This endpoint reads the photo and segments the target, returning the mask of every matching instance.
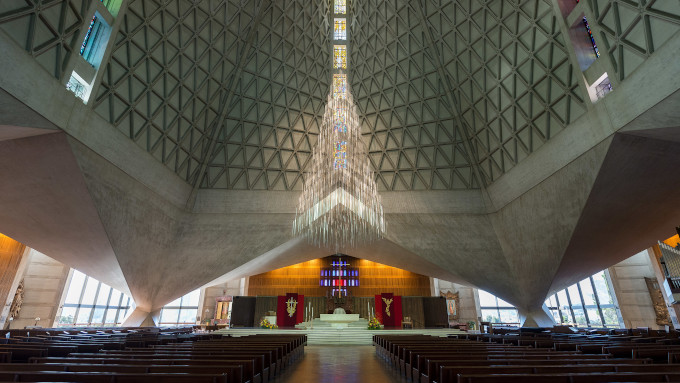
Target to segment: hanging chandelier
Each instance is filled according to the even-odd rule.
[[[305,236],[311,244],[337,252],[343,248],[350,248],[382,238],[385,232],[385,225],[381,200],[369,161],[367,151],[361,137],[358,117],[345,73],[334,73],[317,144],[312,151],[311,167],[303,187],[293,225],[293,234]]]

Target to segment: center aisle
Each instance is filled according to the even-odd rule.
[[[376,354],[374,346],[305,346],[304,357],[271,382],[282,383],[375,383],[384,382],[407,383],[406,379],[398,375],[383,362]]]

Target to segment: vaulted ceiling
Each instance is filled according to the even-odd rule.
[[[17,182],[0,186],[6,198],[0,200],[0,231],[132,294],[140,307],[150,310],[220,276],[259,272],[325,255],[290,238],[289,227],[322,118],[331,76],[330,1],[286,0],[125,0],[87,106],[64,90],[93,8],[104,6],[94,0],[9,0],[0,2],[0,60],[2,92],[0,96],[0,175]],[[349,1],[349,76],[376,181],[385,201],[388,232],[386,241],[350,254],[485,288],[524,308],[536,308],[546,294],[630,255],[671,230],[677,208],[651,209],[646,204],[674,198],[660,179],[677,166],[678,53],[680,22],[680,4],[671,1],[583,0],[575,9],[588,14],[602,55],[592,67],[609,74],[615,91],[594,104],[587,93],[592,74],[579,68],[568,33],[570,23],[582,21],[578,13],[566,18],[558,9],[565,1],[437,0]],[[54,137],[35,137],[37,130],[66,132]],[[596,240],[608,235],[621,235],[611,246]]]
[[[91,103],[95,111],[189,183],[202,188],[277,190],[299,190],[319,128],[330,80],[329,1],[289,1],[281,2],[252,0],[188,1],[130,0],[107,61],[102,64],[103,76]],[[515,2],[457,1],[350,1],[350,79],[380,190],[470,189],[489,184],[557,134],[585,111],[584,97],[577,84],[577,76],[566,52],[565,40],[549,1]],[[88,1],[68,0],[38,11],[40,22],[17,19],[6,26],[23,41],[18,25],[28,30],[55,25],[60,12],[67,12],[74,24],[58,37],[74,38]],[[67,60],[71,46],[56,50],[58,60]]]

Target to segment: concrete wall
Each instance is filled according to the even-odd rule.
[[[31,250],[29,262],[24,277],[24,301],[18,316],[11,324],[11,328],[16,329],[34,325],[36,317],[40,317],[39,326],[48,327],[53,326],[70,269],[69,267],[35,250]]]
[[[470,321],[478,322],[478,318],[480,315],[478,299],[476,292],[477,289],[473,287],[433,278],[434,288],[434,295],[437,296],[441,293],[445,293],[449,291],[453,293],[459,292],[460,304],[458,322],[463,323]]]
[[[624,323],[626,328],[644,327],[659,328],[656,324],[656,316],[650,295],[645,282],[645,277],[657,279],[647,251],[645,250],[609,268],[609,272]]]

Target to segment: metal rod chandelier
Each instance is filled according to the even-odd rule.
[[[350,248],[382,238],[385,232],[385,225],[381,200],[369,161],[366,149],[361,137],[358,117],[345,73],[340,72],[333,75],[333,79],[317,143],[312,152],[311,168],[304,184],[293,225],[293,235],[305,235],[311,244],[338,252],[341,248]]]

